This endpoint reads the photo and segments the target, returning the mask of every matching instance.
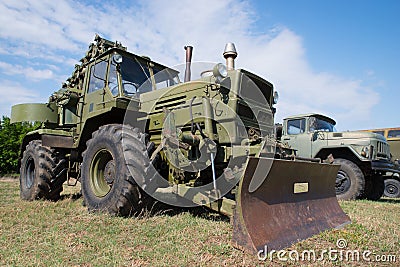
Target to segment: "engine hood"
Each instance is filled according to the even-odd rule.
[[[331,132],[327,133],[327,135],[328,139],[332,140],[343,139],[373,139],[381,141],[386,142],[386,140],[382,135],[368,132],[354,131],[349,131],[345,132]]]

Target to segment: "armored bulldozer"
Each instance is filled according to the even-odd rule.
[[[247,70],[235,69],[236,47],[231,43],[227,44],[223,54],[227,65],[220,63],[204,71],[198,79],[191,80],[191,70],[192,46],[186,46],[186,64],[184,82],[180,81],[179,71],[155,62],[149,58],[132,54],[118,42],[112,42],[97,36],[88,51],[66,83],[44,104],[21,104],[12,107],[12,121],[41,121],[41,127],[27,135],[23,140],[20,165],[20,195],[23,200],[43,199],[56,200],[60,197],[63,183],[73,184],[80,181],[85,204],[89,210],[125,216],[139,214],[150,200],[157,200],[171,205],[188,207],[196,205],[202,205],[232,217],[234,228],[232,245],[253,253],[263,250],[267,245],[269,249],[279,249],[327,229],[340,227],[350,222],[339,206],[335,196],[334,184],[339,165],[293,159],[293,151],[276,142],[274,135],[274,105],[277,96],[271,83]]]

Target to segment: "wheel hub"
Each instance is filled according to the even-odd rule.
[[[35,164],[33,158],[29,157],[27,161],[26,167],[26,173],[25,178],[26,188],[30,189],[32,186],[34,182],[35,172]]]
[[[101,198],[106,196],[110,191],[113,185],[116,176],[115,163],[113,159],[112,154],[106,149],[101,149],[95,154],[91,163],[90,172],[90,184],[93,191],[96,196]]]
[[[111,186],[114,182],[115,176],[115,164],[114,160],[110,160],[106,165],[104,171],[104,178],[107,183],[107,184]]]
[[[397,195],[398,191],[398,188],[396,186],[389,184],[391,185],[387,185],[386,188],[388,192],[389,193],[395,195]]]
[[[336,180],[335,186],[336,192],[336,194],[342,194],[346,192],[347,192],[350,187],[351,183],[351,181],[347,174],[347,173],[344,172],[339,170]]]

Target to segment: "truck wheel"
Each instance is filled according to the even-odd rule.
[[[335,189],[336,187],[336,195],[339,200],[352,200],[357,199],[361,197],[363,193],[365,184],[365,179],[363,174],[358,166],[352,162],[348,160],[344,159],[335,159],[335,163],[340,164],[341,166],[337,175]]]
[[[122,138],[124,138],[124,143],[129,144],[132,149],[132,159],[138,162],[136,175],[138,175],[140,179],[144,179],[145,172],[145,168],[149,163],[143,134],[131,127],[117,124],[109,124],[101,127],[92,134],[92,138],[87,143],[87,148],[83,154],[82,171],[82,192],[85,203],[89,211],[95,211],[106,212],[110,214],[123,216],[136,215],[141,212],[144,204],[145,193],[138,187],[127,167],[123,151]]]
[[[384,192],[384,196],[385,196],[393,198],[400,198],[400,181],[395,179],[385,179],[384,182],[385,187]]]
[[[364,196],[366,199],[375,201],[380,199],[382,196],[384,192],[385,187],[384,182],[384,180],[382,176],[369,176],[367,177],[366,178],[365,185]]]
[[[45,199],[54,201],[58,200],[63,189],[62,186],[66,179],[66,160],[53,149],[49,147],[43,146],[40,140],[34,140],[29,142],[23,154],[20,171],[20,193],[21,199],[31,201],[37,199]]]

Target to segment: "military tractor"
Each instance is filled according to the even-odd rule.
[[[184,81],[180,81],[179,71],[155,62],[149,58],[131,53],[120,43],[109,41],[97,36],[69,79],[45,104],[20,104],[12,107],[12,121],[40,121],[41,127],[27,134],[23,141],[20,157],[20,195],[23,200],[47,199],[58,200],[65,181],[70,185],[80,182],[84,201],[89,211],[104,212],[122,216],[137,215],[150,202],[156,200],[179,207],[201,205],[233,217],[233,246],[256,254],[266,246],[271,249],[279,249],[327,229],[341,227],[351,221],[341,209],[335,196],[334,183],[340,165],[304,160],[294,160],[293,151],[276,142],[274,134],[274,121],[276,94],[271,83],[247,70],[235,69],[236,47],[231,43],[227,44],[223,54],[227,65],[220,63],[209,69],[205,69],[198,79],[191,80],[192,47],[187,45]]]
[[[296,154],[301,157],[321,158],[325,158],[329,155],[333,155],[335,163],[340,164],[341,166],[336,179],[336,190],[337,198],[343,200],[349,200],[363,198],[371,200],[376,200],[380,199],[384,191],[384,176],[386,172],[399,173],[400,171],[397,165],[391,160],[390,149],[386,139],[381,135],[373,133],[357,131],[337,132],[335,128],[336,122],[332,119],[324,115],[312,113],[314,114],[294,115],[284,119],[282,128],[279,132],[279,139],[283,142],[287,143],[290,147],[297,150]]]

